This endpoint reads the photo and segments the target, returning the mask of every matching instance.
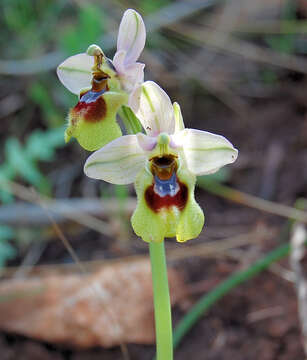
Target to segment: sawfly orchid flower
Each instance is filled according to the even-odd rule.
[[[85,174],[91,178],[100,179],[115,184],[125,184],[134,183],[137,195],[137,206],[131,219],[134,232],[148,242],[161,242],[166,237],[176,237],[178,242],[183,242],[198,236],[204,224],[204,215],[202,210],[195,200],[194,195],[196,176],[214,173],[224,165],[232,163],[236,160],[238,152],[225,137],[200,130],[185,128],[178,103],[172,104],[167,94],[155,82],[147,81],[134,91],[130,100],[130,106],[142,124],[146,134],[141,133],[123,136],[111,142],[91,155],[87,160],[84,167]]]
[[[129,97],[133,90],[143,82],[145,65],[137,61],[145,45],[146,35],[145,26],[141,16],[134,10],[128,9],[124,14],[120,24],[117,41],[117,50],[112,61],[106,57],[98,45],[90,45],[86,52],[72,56],[59,65],[57,69],[57,75],[65,87],[73,93],[79,96],[78,104],[70,110],[68,116],[68,126],[65,133],[65,140],[69,141],[71,137],[75,137],[83,148],[90,151],[96,150],[122,135],[121,129],[116,121],[116,115],[120,107],[128,103]]]

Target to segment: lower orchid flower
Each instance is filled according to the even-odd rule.
[[[136,62],[144,47],[146,38],[145,26],[141,16],[135,10],[129,9],[124,14],[119,29],[117,44],[117,50],[112,61],[106,57],[98,45],[91,45],[85,53],[71,56],[58,66],[57,73],[60,80],[69,90],[79,96],[79,100],[76,106],[70,110],[68,117],[69,125],[65,133],[65,140],[69,141],[70,137],[75,137],[83,148],[90,151],[96,150],[122,135],[121,130],[116,121],[116,114],[121,106],[127,104],[130,93],[144,81],[144,64]]]
[[[196,175],[211,174],[223,166],[236,160],[238,152],[228,140],[222,136],[203,131],[192,129],[185,129],[182,118],[180,108],[176,102],[172,105],[168,96],[156,83],[148,81],[138,88],[131,97],[130,106],[144,127],[146,134],[141,133],[123,136],[113,141],[91,155],[87,160],[84,169],[87,176],[116,184],[124,184],[135,183],[138,202],[131,221],[135,233],[147,242],[162,242],[165,237],[176,237],[178,242],[183,242],[198,236],[204,224],[204,215],[202,210],[195,200],[194,193]]]

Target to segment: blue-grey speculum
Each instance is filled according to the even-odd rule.
[[[84,102],[88,104],[89,103],[95,102],[106,90],[104,89],[98,92],[94,91],[91,90],[87,92],[80,98],[80,102]]]
[[[180,189],[179,185],[177,181],[177,178],[175,173],[174,172],[170,178],[166,180],[161,180],[156,174],[154,177],[154,189],[155,193],[162,197],[169,195],[170,196],[175,196],[179,190]]]

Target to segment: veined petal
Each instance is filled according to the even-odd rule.
[[[228,140],[222,136],[203,131],[192,129],[185,129],[174,135],[175,142],[182,145],[187,165],[190,171],[196,175],[203,175],[213,173],[223,166],[234,162],[237,158],[238,152]]]
[[[94,57],[90,56],[85,53],[81,53],[70,57],[60,64],[57,69],[57,73],[58,77],[64,86],[73,93],[79,95],[81,89],[91,86],[92,72],[92,68],[94,64]]]
[[[146,31],[144,23],[142,17],[136,11],[132,9],[127,9],[124,14],[120,24],[117,42],[117,51],[126,50],[125,64],[130,64],[136,61],[139,57],[144,47],[146,39]]]
[[[139,145],[138,138],[134,135],[125,135],[113,141],[91,155],[87,160],[84,167],[84,171],[87,176],[95,179],[99,179],[116,184],[128,184],[134,182],[138,173],[145,166],[146,156],[144,152]]]
[[[130,106],[136,115],[140,120],[147,134],[151,136],[156,136],[160,133],[165,132],[171,135],[175,130],[175,120],[173,107],[169,97],[161,87],[154,82],[150,81],[147,81],[134,91],[130,98],[129,102]]]

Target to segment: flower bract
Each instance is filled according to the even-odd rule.
[[[236,160],[238,152],[228,140],[222,136],[199,130],[185,128],[178,103],[172,104],[168,96],[156,83],[148,81],[135,90],[130,100],[130,106],[144,127],[146,134],[141,133],[123,136],[113,141],[91,155],[86,162],[84,170],[89,177],[100,179],[116,184],[125,184],[134,183],[138,201],[136,209],[132,217],[132,225],[135,233],[148,242],[152,241],[161,242],[166,237],[176,237],[178,241],[182,242],[198,236],[204,224],[204,214],[194,198],[194,189],[197,175],[211,174],[223,166]]]
[[[57,73],[60,80],[66,88],[80,97],[76,106],[71,109],[68,116],[68,127],[65,134],[66,142],[72,137],[76,137],[81,146],[90,151],[96,150],[122,135],[121,130],[116,121],[116,115],[119,108],[123,105],[128,103],[129,94],[144,81],[144,64],[137,62],[145,44],[146,32],[144,23],[140,15],[132,9],[128,9],[124,14],[119,29],[117,44],[117,50],[112,61],[106,57],[98,45],[91,45],[85,53],[75,55],[70,57],[57,67]]]

